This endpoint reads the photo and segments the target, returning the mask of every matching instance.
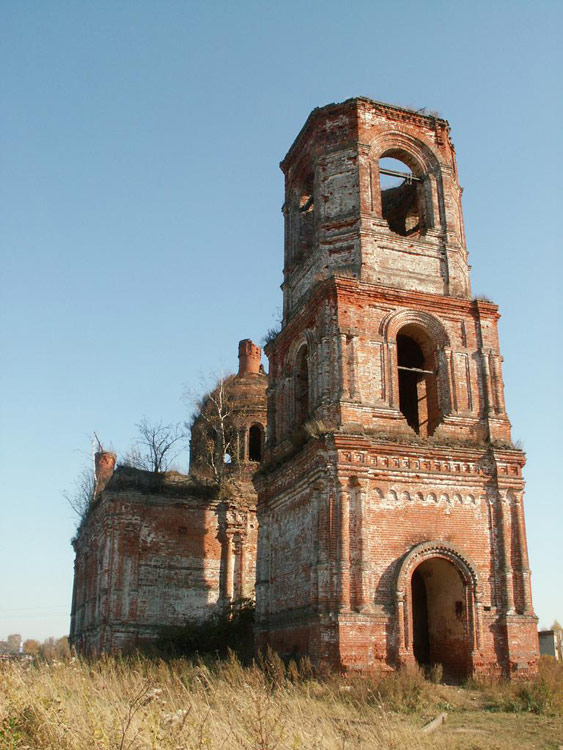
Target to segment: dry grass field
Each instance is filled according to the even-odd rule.
[[[268,750],[379,748],[409,750],[425,748],[476,750],[484,747],[492,750],[540,748],[563,749],[563,666],[547,659],[542,662],[540,675],[533,683],[472,684],[462,688],[431,683],[418,672],[401,672],[380,678],[313,677],[306,665],[286,667],[272,654],[258,666],[244,667],[234,658],[217,663],[166,662],[137,658],[124,660],[105,658],[92,662],[75,659],[64,662],[26,664],[11,662],[0,665],[0,750],[185,750],[242,748]],[[422,726],[443,711],[448,713],[447,721],[432,734],[421,733]]]

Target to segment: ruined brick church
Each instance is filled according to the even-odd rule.
[[[533,673],[539,653],[532,602],[523,509],[523,453],[513,445],[504,400],[495,304],[472,298],[456,160],[446,120],[360,97],[314,110],[281,164],[285,177],[285,238],[282,329],[266,346],[269,376],[260,369],[260,350],[246,339],[239,346],[239,372],[217,387],[228,389],[232,403],[229,430],[232,436],[224,493],[218,491],[204,454],[210,436],[206,401],[193,427],[190,475],[156,474],[115,467],[115,455],[99,453],[95,500],[77,536],[71,638],[78,649],[98,651],[129,647],[156,636],[163,625],[200,620],[256,593],[256,646],[270,645],[285,655],[308,654],[313,661],[346,670],[388,669],[410,664],[442,664],[444,673],[458,678],[481,672],[516,675]]]

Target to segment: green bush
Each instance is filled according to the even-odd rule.
[[[250,599],[242,599],[233,603],[228,613],[212,617],[202,623],[189,622],[182,626],[171,626],[162,628],[159,639],[149,647],[148,651],[164,657],[173,658],[206,655],[223,658],[233,652],[243,663],[248,663],[252,658],[254,650],[253,630],[255,607]]]

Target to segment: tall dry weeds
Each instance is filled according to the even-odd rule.
[[[322,681],[311,677],[309,664],[287,668],[274,654],[268,654],[259,666],[244,667],[233,657],[219,663],[162,662],[140,658],[125,660],[104,657],[93,663],[74,658],[69,663],[5,664],[0,667],[0,750],[187,750],[245,748],[252,750],[348,750],[354,748],[452,748],[442,736],[425,737],[418,734],[425,711],[437,711],[438,689],[417,673],[400,673],[380,678],[329,678]],[[560,675],[553,670],[544,679],[560,686]]]
[[[538,675],[529,681],[522,681],[476,680],[472,681],[472,685],[483,693],[487,710],[517,713],[532,713],[540,715],[556,716],[563,715],[563,663],[556,661],[552,656],[540,656]]]

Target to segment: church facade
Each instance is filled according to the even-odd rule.
[[[100,455],[99,481],[92,509],[75,540],[76,560],[71,639],[79,649],[99,651],[130,647],[155,638],[163,625],[203,620],[243,597],[256,596],[256,644],[338,669],[366,671],[441,664],[445,675],[459,680],[474,673],[528,675],[535,671],[538,655],[537,622],[532,605],[523,506],[525,457],[513,443],[505,406],[496,304],[472,297],[456,159],[446,120],[360,97],[314,110],[281,164],[285,177],[285,233],[282,329],[265,347],[269,360],[268,378],[260,367],[260,350],[247,339],[239,345],[239,374],[225,381],[230,405],[227,432],[219,435],[212,414],[224,392],[210,393],[193,425],[190,475],[151,476],[115,466],[111,454]],[[218,490],[217,464],[209,461],[209,445],[227,459],[228,496]]]

